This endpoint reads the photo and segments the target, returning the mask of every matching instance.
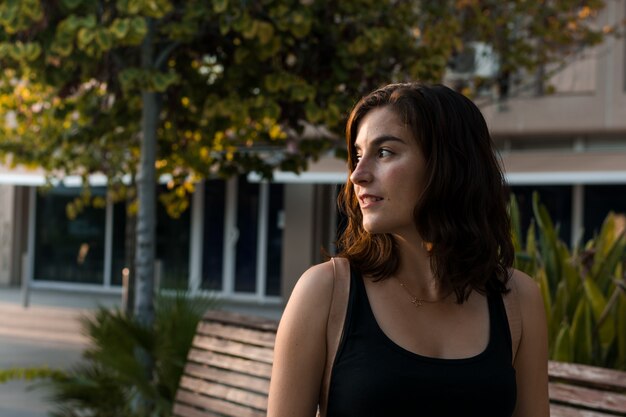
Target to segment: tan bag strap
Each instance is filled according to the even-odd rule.
[[[512,347],[512,362],[514,363],[520,342],[522,333],[522,321],[519,303],[519,296],[515,282],[512,277],[509,281],[510,292],[504,295],[503,298],[506,310],[511,335]]]
[[[333,265],[334,272],[333,289],[327,324],[326,363],[321,387],[318,416],[325,417],[327,410],[330,381],[332,370],[343,332],[344,325],[347,309],[350,286],[350,266],[348,260],[344,258],[331,258]]]

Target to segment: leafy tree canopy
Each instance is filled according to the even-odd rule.
[[[449,63],[471,42],[479,41],[490,45],[499,61],[498,72],[490,79],[476,80],[482,84],[494,83],[504,74],[522,69],[529,70],[563,59],[584,46],[600,42],[604,33],[613,29],[598,26],[593,19],[606,2],[562,0],[544,1],[519,0],[499,2],[480,0],[414,1],[392,0],[214,0],[6,0],[0,4],[0,151],[6,162],[41,166],[55,175],[105,173],[114,191],[125,175],[134,175],[140,152],[142,91],[159,92],[158,152],[155,164],[159,174],[170,174],[172,194],[184,198],[193,188],[190,184],[199,178],[256,171],[269,178],[274,168],[298,172],[305,168],[308,160],[333,147],[338,147],[347,111],[361,95],[387,82],[419,79],[434,82],[441,80]],[[141,66],[142,45],[152,24],[154,28],[152,66]],[[170,212],[175,215],[187,205],[174,197]]]

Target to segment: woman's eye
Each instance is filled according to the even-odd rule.
[[[378,152],[378,156],[381,157],[386,157],[392,155],[392,152],[390,150],[386,149],[380,149]]]

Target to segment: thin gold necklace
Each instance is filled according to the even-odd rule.
[[[432,304],[441,302],[441,301],[447,297],[437,300],[432,300],[422,299],[415,296],[411,293],[404,283],[399,280],[398,281],[400,285],[405,291],[409,296],[410,300],[410,301],[416,308],[421,307],[422,307],[424,303],[430,303]]]

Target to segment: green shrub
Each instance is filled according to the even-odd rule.
[[[540,204],[536,192],[533,196],[534,217],[522,243],[518,206],[513,196],[511,204],[511,213],[514,245],[516,250],[516,267],[530,275],[538,282],[543,296],[548,323],[550,359],[587,364],[626,370],[626,233],[617,229],[614,213],[609,213],[598,235],[584,244],[571,249],[561,240],[545,206]]]
[[[83,318],[83,328],[91,342],[83,353],[83,360],[68,371],[50,370],[46,368],[5,370],[0,373],[0,383],[7,379],[29,379],[46,378],[44,383],[51,391],[50,399],[55,408],[50,415],[59,417],[170,417],[175,394],[198,323],[206,310],[214,305],[213,298],[191,297],[181,291],[172,296],[160,295],[155,299],[155,319],[152,328],[145,327],[119,309],[98,309],[93,316]],[[145,361],[138,358],[147,358],[152,368],[150,373]]]

